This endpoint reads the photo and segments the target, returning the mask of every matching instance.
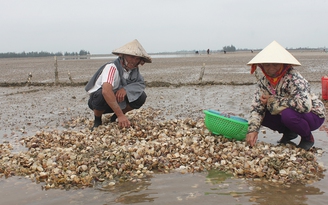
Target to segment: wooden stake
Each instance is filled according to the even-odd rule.
[[[55,68],[55,84],[58,84],[59,83],[58,70],[57,58],[58,57],[54,56],[55,62],[54,64]]]
[[[199,81],[203,81],[202,80],[205,70],[205,63],[203,63],[203,68],[202,66],[199,78]]]

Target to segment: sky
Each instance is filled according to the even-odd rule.
[[[322,0],[116,0],[0,0],[0,53],[13,52],[38,52],[42,51],[49,52],[78,52],[84,49],[92,54],[107,54],[133,40],[137,39],[148,53],[171,52],[186,50],[222,50],[223,47],[232,45],[238,49],[262,49],[275,40],[285,48],[328,48],[328,0]]]

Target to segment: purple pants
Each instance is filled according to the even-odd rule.
[[[315,114],[311,112],[307,113],[300,113],[292,109],[288,108],[281,112],[281,114],[277,115],[272,115],[270,112],[266,111],[265,116],[263,120],[262,125],[280,133],[284,133],[284,132],[289,130],[294,132],[301,136],[303,138],[308,139],[312,135],[311,131],[318,129],[323,123],[325,119],[324,118],[320,118]]]

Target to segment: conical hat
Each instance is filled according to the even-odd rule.
[[[275,41],[274,41],[266,47],[260,52],[250,61],[246,64],[249,65],[265,63],[277,63],[288,64],[292,65],[297,66],[301,65],[299,61],[290,53],[288,51]]]
[[[124,54],[141,57],[145,60],[146,63],[151,63],[152,61],[151,57],[150,57],[140,43],[139,43],[137,39],[134,40],[128,43],[123,46],[112,51],[113,54],[117,55]]]

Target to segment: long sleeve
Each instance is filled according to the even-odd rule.
[[[304,113],[313,112],[321,118],[325,118],[325,112],[326,112],[324,104],[318,98],[315,94],[311,92],[310,86],[308,82],[300,73],[293,69],[290,69],[286,74],[280,81],[275,89],[272,88],[268,80],[264,77],[257,83],[257,87],[254,96],[251,106],[248,132],[260,131],[259,130],[266,111],[267,110],[273,115],[278,115],[282,111],[287,108],[292,109],[300,113]],[[262,105],[260,99],[262,93],[269,94],[270,96],[267,102],[266,106]]]
[[[261,126],[261,124],[265,114],[265,107],[261,104],[260,97],[264,91],[265,90],[261,89],[261,85],[259,81],[258,84],[256,86],[256,91],[255,91],[251,106],[250,115],[250,117],[248,121],[248,133],[253,132],[258,132]]]

